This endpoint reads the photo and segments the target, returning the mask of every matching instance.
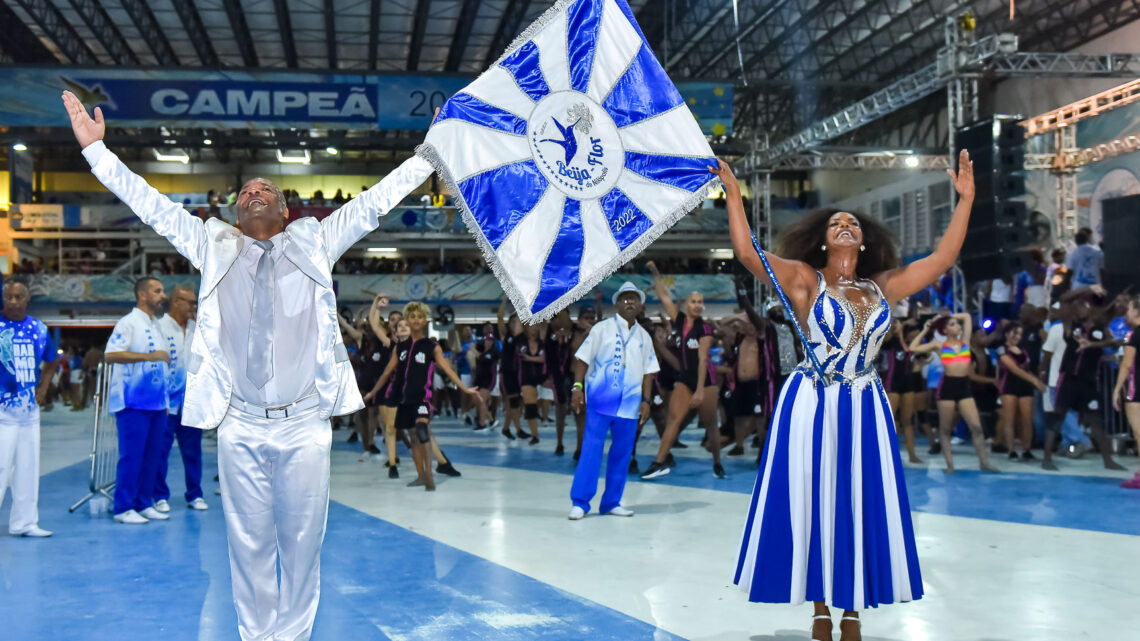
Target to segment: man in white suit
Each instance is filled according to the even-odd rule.
[[[280,189],[266,179],[252,179],[243,186],[236,201],[239,230],[216,218],[202,222],[128,170],[102,143],[105,127],[101,111],[96,107],[94,120],[75,96],[66,91],[63,96],[76,137],[95,176],[201,271],[197,330],[190,345],[183,424],[204,429],[218,428],[218,461],[240,637],[245,641],[309,639],[319,597],[319,557],[327,519],[332,416],[352,413],[364,407],[337,324],[337,307],[331,279],[331,266],[350,246],[378,226],[379,219],[432,173],[431,165],[414,156],[383,180],[322,221],[303,217],[286,227],[288,214]]]

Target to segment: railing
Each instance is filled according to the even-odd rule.
[[[117,431],[115,422],[107,410],[106,397],[112,368],[110,364],[100,363],[97,369],[94,402],[95,414],[90,458],[89,489],[88,494],[71,506],[68,512],[73,512],[90,500],[104,498],[113,505],[113,494],[116,482],[116,471],[118,459],[118,450]],[[108,504],[107,511],[112,508]]]

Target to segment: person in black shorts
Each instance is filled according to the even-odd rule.
[[[475,350],[477,357],[474,368],[474,388],[479,390],[479,396],[484,406],[489,407],[487,412],[477,414],[477,421],[476,430],[481,431],[494,426],[496,409],[491,392],[498,385],[499,371],[499,361],[501,357],[501,346],[493,325],[489,323],[484,323],[482,337],[475,343]]]
[[[746,454],[744,444],[750,435],[755,434],[761,448],[766,436],[767,419],[764,402],[767,370],[762,346],[766,343],[767,322],[755,310],[747,299],[747,290],[742,281],[737,280],[737,303],[743,311],[735,320],[736,332],[730,354],[733,386],[730,404],[726,405],[726,413],[730,412],[734,419],[735,445],[728,453],[731,457]]]
[[[903,325],[902,321],[894,320],[889,334],[880,350],[883,365],[881,379],[889,404],[893,411],[897,435],[903,439],[907,448],[909,463],[922,464],[916,453],[914,424],[915,404],[914,400],[916,391],[914,387],[915,380],[912,374],[912,364],[913,356],[909,348],[909,343],[913,338],[915,327]],[[925,384],[923,380],[917,392],[925,393]]]
[[[713,471],[715,478],[725,478],[726,474],[720,459],[721,440],[718,427],[717,406],[719,400],[715,377],[709,362],[709,353],[714,339],[712,329],[703,319],[704,299],[699,292],[691,292],[685,302],[683,311],[674,303],[654,263],[650,261],[647,266],[653,275],[656,292],[673,324],[668,346],[680,364],[669,405],[669,420],[656,457],[647,470],[640,475],[643,480],[653,479],[671,473],[666,461],[672,447],[691,408],[697,411],[706,431],[706,446],[713,456]]]
[[[573,376],[570,368],[572,363],[572,354],[570,347],[572,336],[571,327],[572,323],[568,312],[563,310],[550,323],[545,341],[544,350],[546,362],[546,369],[555,397],[556,456],[562,456],[564,452],[563,438],[565,429],[566,416],[571,411],[569,406]]]
[[[1118,412],[1123,411],[1133,432],[1136,442],[1140,443],[1140,390],[1138,386],[1136,366],[1137,353],[1140,348],[1140,296],[1135,296],[1130,299],[1124,320],[1130,329],[1125,341],[1120,365],[1112,396],[1114,409]],[[1131,479],[1124,481],[1121,486],[1126,489],[1140,489],[1140,471]]]
[[[399,401],[391,385],[379,386],[380,377],[372,388],[373,394],[365,396],[364,401],[366,405],[374,403],[379,407],[379,411],[385,430],[385,437],[388,459],[387,463],[389,478],[399,478],[398,469],[399,460],[396,447],[397,438],[402,437],[406,445],[411,449],[411,444],[406,435],[398,432],[395,421],[397,408]],[[385,366],[392,361],[395,345],[402,341],[407,340],[410,335],[410,328],[402,313],[395,312],[388,317],[392,319],[395,314],[400,314],[395,319],[395,323],[388,326],[392,331],[388,352],[389,356]]]
[[[1091,439],[1102,456],[1105,468],[1111,470],[1124,470],[1112,458],[1111,449],[1103,428],[1102,406],[1103,396],[1100,387],[1100,362],[1106,348],[1117,344],[1110,332],[1091,318],[1091,306],[1082,298],[1063,308],[1062,313],[1071,317],[1064,320],[1065,348],[1053,403],[1053,411],[1046,414],[1046,442],[1042,465],[1043,469],[1054,471],[1058,469],[1052,459],[1052,450],[1067,411],[1076,411],[1081,424],[1091,427]]]
[[[586,338],[595,323],[601,320],[601,313],[602,307],[600,299],[596,308],[584,305],[579,308],[577,320],[572,329],[572,335],[570,343],[571,354],[575,354]],[[576,447],[573,457],[575,461],[579,460],[584,435],[585,421],[585,412],[573,412],[576,429]]]
[[[1048,387],[1032,373],[1031,357],[1021,346],[1024,336],[1024,328],[1020,322],[1006,324],[1004,331],[1004,345],[999,351],[999,363],[998,386],[1000,396],[999,423],[1004,433],[1005,442],[1009,445],[1009,460],[1028,462],[1034,458],[1030,451],[1033,437],[1033,403],[1036,391],[1045,392]]]
[[[427,336],[426,331],[430,308],[419,301],[405,305],[404,316],[410,330],[410,337],[396,344],[392,357],[380,379],[369,393],[370,397],[389,380],[390,397],[398,399],[395,418],[395,427],[412,434],[412,450],[418,478],[407,485],[411,487],[424,486],[427,491],[435,491],[431,465],[431,454],[427,446],[432,443],[430,424],[432,413],[431,405],[433,378],[436,368],[464,393],[475,394],[475,390],[465,386],[443,355],[436,339]]]
[[[524,339],[522,323],[514,312],[504,320],[510,302],[504,297],[499,307],[497,317],[497,330],[502,339],[500,363],[500,390],[504,404],[504,413],[505,417],[502,434],[510,440],[515,440],[516,436],[511,432],[511,425],[514,425],[519,438],[527,438],[521,429],[522,399],[521,366],[520,361],[519,348]],[[531,436],[532,438],[538,434],[536,429]]]
[[[539,444],[538,427],[539,411],[538,404],[539,388],[547,379],[545,345],[545,326],[533,325],[525,328],[521,343],[518,347],[519,365],[519,374],[524,414],[531,434],[529,445]]]

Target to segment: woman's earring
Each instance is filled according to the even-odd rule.
[[[824,244],[823,243],[820,247],[821,251],[825,251],[827,250],[827,246]]]
[[[860,252],[865,251],[866,248],[865,245],[861,245],[860,248]]]

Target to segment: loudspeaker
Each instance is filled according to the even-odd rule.
[[[1140,195],[1102,200],[1102,235],[1101,248],[1104,253],[1105,275],[1105,287],[1111,292],[1118,292],[1130,285],[1135,286],[1140,284],[1140,262],[1136,258],[1136,249],[1140,243]]]
[[[1024,175],[1025,134],[1016,117],[995,116],[960,128],[955,133],[956,148],[968,150],[973,163],[975,182],[975,199],[967,234],[960,256],[960,264],[968,280],[975,281],[1015,275],[1029,263],[1028,248],[1033,241],[1028,224],[1029,218],[1025,203],[1021,199],[1027,194]]]

